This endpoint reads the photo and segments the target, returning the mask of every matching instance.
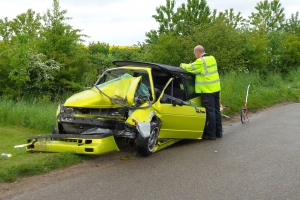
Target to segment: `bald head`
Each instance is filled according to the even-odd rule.
[[[197,45],[194,49],[194,54],[196,58],[200,58],[205,52],[204,47],[200,45]]]

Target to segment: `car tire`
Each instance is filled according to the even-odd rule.
[[[136,145],[137,153],[141,154],[143,156],[148,156],[153,153],[155,146],[158,140],[159,128],[159,126],[157,122],[151,122],[150,136],[146,138],[144,138],[140,133],[137,138]]]

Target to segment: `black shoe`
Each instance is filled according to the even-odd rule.
[[[216,138],[214,137],[207,136],[203,135],[202,138],[204,140],[216,140]]]
[[[222,138],[223,136],[221,133],[220,135],[216,135],[217,138]]]

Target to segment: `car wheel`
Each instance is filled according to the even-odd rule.
[[[151,128],[149,137],[145,138],[140,134],[138,135],[136,144],[137,152],[143,156],[148,156],[153,153],[155,145],[156,145],[158,139],[159,129],[158,123],[155,122],[151,122]]]

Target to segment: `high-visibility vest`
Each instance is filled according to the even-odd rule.
[[[195,92],[198,93],[212,93],[217,92],[221,90],[219,75],[216,61],[214,57],[209,55],[204,55],[203,57],[199,58],[193,63],[189,64],[181,63],[180,67],[186,71],[188,72],[196,75],[195,82]]]

